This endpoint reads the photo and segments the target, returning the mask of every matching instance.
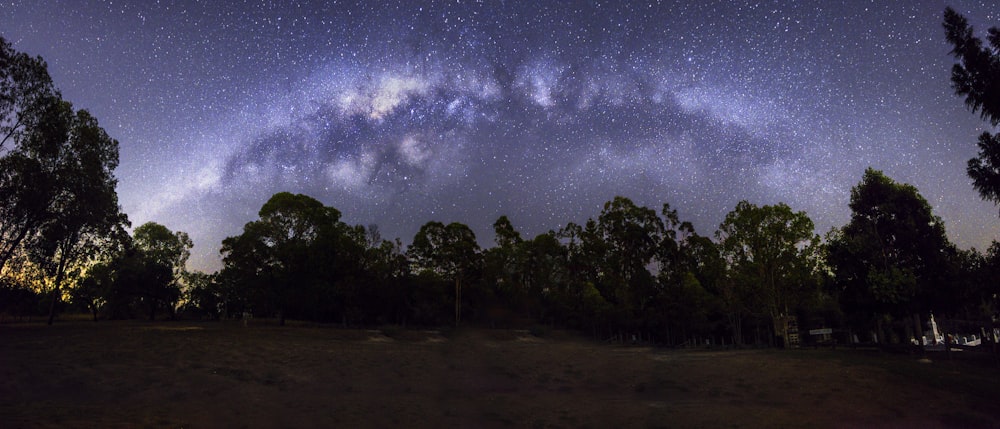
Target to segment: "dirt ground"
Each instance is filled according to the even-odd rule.
[[[62,322],[50,327],[36,324],[0,325],[0,426],[7,428],[81,427],[231,428],[310,427],[517,427],[553,428],[662,427],[668,428],[879,427],[1000,427],[1000,372],[994,366],[948,361],[922,362],[915,357],[846,350],[798,350],[682,351],[597,344],[555,332],[542,339],[511,331],[468,330],[450,333],[403,330],[370,331],[311,326],[276,327],[265,324],[157,322]]]

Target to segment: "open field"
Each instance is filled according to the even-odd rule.
[[[555,333],[542,339],[506,331],[463,331],[443,336],[430,332],[391,330],[392,339],[376,332],[309,326],[284,327],[223,323],[63,322],[51,327],[33,324],[0,325],[0,426],[7,428],[64,427],[264,428],[269,427],[732,427],[1000,427],[1000,372],[995,367],[943,361],[920,362],[914,357],[845,350],[811,350],[675,351],[596,344]]]

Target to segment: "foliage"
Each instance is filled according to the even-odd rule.
[[[134,249],[133,257],[138,258],[138,264],[142,267],[134,289],[141,297],[149,312],[149,319],[153,321],[157,310],[166,309],[172,318],[181,296],[181,282],[186,274],[185,265],[193,245],[187,234],[183,232],[174,233],[164,226],[153,222],[148,222],[135,229],[132,242]]]
[[[189,316],[206,317],[218,321],[226,312],[226,303],[224,299],[225,294],[221,289],[221,285],[216,275],[206,273],[198,271],[185,272],[184,281],[186,285],[185,295],[186,301],[181,311]]]
[[[965,17],[949,7],[945,9],[943,25],[947,42],[952,46],[951,54],[960,62],[952,65],[951,83],[956,94],[964,97],[965,104],[974,113],[978,112],[981,118],[996,126],[1000,123],[1000,29],[993,27],[986,32],[989,46],[985,46],[982,40],[974,36],[974,31]],[[977,145],[979,149],[977,157],[968,161],[967,173],[973,180],[973,186],[980,194],[982,198],[1000,204],[1000,135],[984,132],[979,137]]]
[[[15,51],[9,42],[0,37],[0,270],[15,255],[25,238],[34,234],[47,219],[48,206],[54,197],[53,165],[58,151],[53,149],[68,137],[69,111],[65,107],[48,74],[45,62],[40,58]]]
[[[932,213],[930,205],[912,185],[897,183],[880,172],[869,168],[860,183],[852,189],[850,205],[852,215],[849,223],[832,235],[827,246],[827,259],[834,274],[844,310],[853,316],[856,323],[869,323],[880,314],[902,317],[917,313],[924,314],[930,311],[950,313],[955,309],[949,288],[957,274],[957,251],[946,237],[943,221]]]
[[[64,282],[72,282],[116,235],[122,235],[128,222],[118,206],[116,190],[117,181],[113,173],[118,164],[118,143],[101,128],[97,120],[85,110],[75,111],[54,88],[43,61],[14,51],[8,42],[0,38],[0,170],[0,271],[18,253],[24,254],[48,276],[52,285],[52,299],[49,322],[53,320]]]
[[[802,301],[802,297],[818,287],[815,276],[819,262],[813,257],[820,238],[813,233],[813,223],[804,212],[793,212],[790,207],[782,203],[772,206],[767,205],[759,207],[743,200],[726,217],[717,233],[722,254],[732,270],[733,284],[736,288],[729,297],[730,311],[738,312],[743,309],[752,310],[759,316],[767,316],[777,324],[778,318],[792,314]]]
[[[455,286],[454,302],[455,306],[455,324],[460,323],[462,314],[462,285],[464,281],[476,273],[481,266],[480,251],[475,235],[469,227],[460,223],[451,223],[446,226],[440,222],[432,221],[423,225],[414,237],[413,242],[407,251],[407,255],[411,260],[415,268],[419,272],[432,274],[454,282]]]
[[[355,302],[361,291],[351,290],[358,282],[346,280],[359,278],[358,273],[365,265],[364,256],[372,256],[371,263],[388,268],[393,263],[391,245],[378,244],[379,250],[369,249],[366,255],[366,235],[363,227],[351,228],[340,221],[340,212],[308,196],[283,192],[274,195],[263,205],[259,213],[260,220],[247,223],[241,235],[227,238],[223,243],[224,268],[220,276],[222,288],[234,291],[233,299],[244,306],[243,310],[276,315],[282,324],[288,315],[326,319],[338,314],[345,321],[360,312],[359,303]]]

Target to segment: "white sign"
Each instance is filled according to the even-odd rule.
[[[832,334],[832,328],[823,328],[821,329],[813,329],[809,331],[810,336],[811,335],[817,335]]]

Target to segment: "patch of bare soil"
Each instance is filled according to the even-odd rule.
[[[0,426],[7,428],[66,427],[260,428],[277,427],[720,427],[932,427],[1000,427],[998,372],[994,367],[974,367],[952,362],[919,363],[916,358],[842,350],[668,351],[654,348],[613,346],[569,339],[538,339],[509,331],[467,330],[446,333],[415,330],[347,330],[316,326],[283,327],[218,323],[71,322],[52,325],[0,325]]]

